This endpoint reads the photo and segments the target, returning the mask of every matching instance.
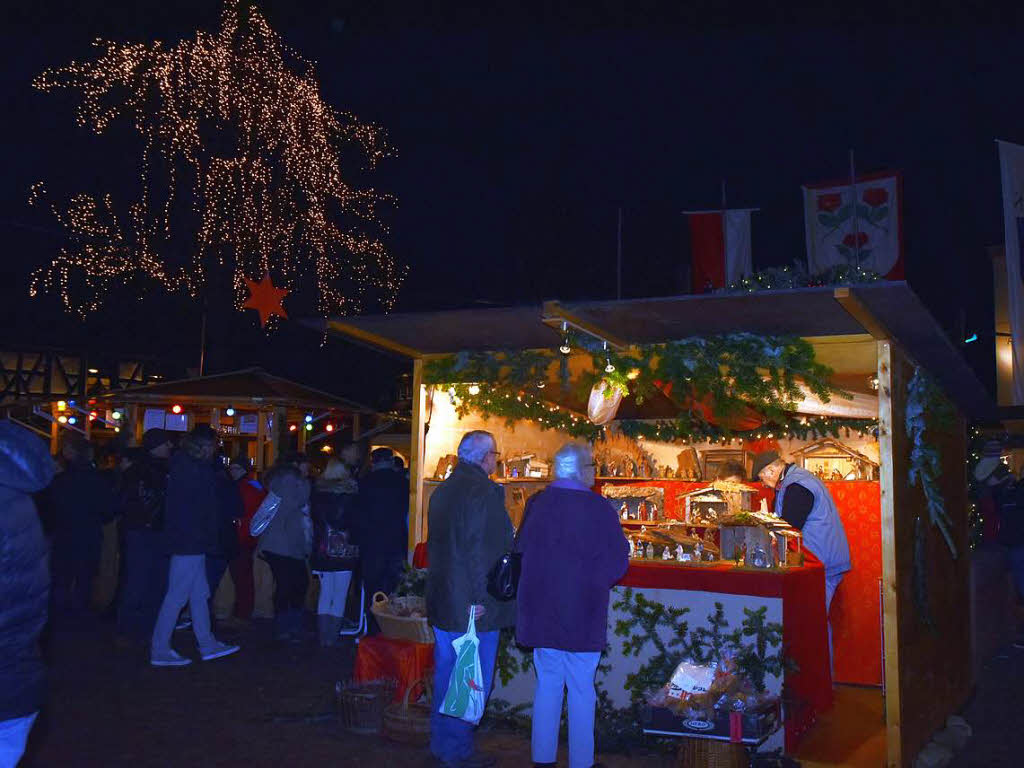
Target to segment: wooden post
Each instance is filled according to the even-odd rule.
[[[273,464],[279,456],[286,453],[287,428],[286,424],[287,414],[285,408],[275,408],[272,412],[272,418],[270,442],[271,444],[270,448],[271,454],[269,463]]]
[[[356,412],[352,416],[352,441],[354,442],[358,440],[361,432],[361,424],[360,413]]]
[[[258,473],[262,473],[265,467],[265,461],[266,423],[265,412],[261,409],[257,409],[257,430],[255,460],[255,468]]]
[[[899,615],[899,575],[897,565],[896,537],[895,454],[893,440],[898,414],[894,413],[893,393],[894,387],[892,343],[888,340],[877,341],[877,364],[879,412],[879,441],[881,509],[882,567],[882,583],[886,730],[887,738],[887,767],[898,768],[902,763]]]
[[[210,415],[210,420],[209,424],[211,428],[215,431],[219,432],[220,424],[220,413],[221,413],[219,408],[211,408]]]
[[[409,531],[409,555],[411,556],[417,543],[426,538],[425,512],[423,508],[424,488],[425,431],[426,391],[423,385],[423,358],[416,358],[413,363],[411,443],[409,460],[410,486]]]
[[[142,446],[143,430],[144,423],[142,418],[140,418],[140,407],[136,404],[132,404],[127,407],[125,415],[127,423],[125,427],[129,430],[135,446]]]
[[[52,421],[51,419],[50,444],[50,451],[53,456],[57,455],[60,448],[60,426],[57,421],[58,411],[55,403],[51,403],[50,406]]]
[[[297,425],[297,448],[299,452],[305,452],[307,444],[307,430],[305,429],[306,425],[303,419],[300,419]]]

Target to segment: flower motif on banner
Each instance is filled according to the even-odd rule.
[[[872,248],[865,247],[868,243],[870,239],[866,233],[862,232],[850,233],[844,236],[842,242],[836,245],[837,251],[848,261],[853,262],[858,258],[865,259],[870,256]]]
[[[832,214],[841,207],[842,203],[841,196],[836,193],[827,193],[819,196],[817,200],[817,210]]]

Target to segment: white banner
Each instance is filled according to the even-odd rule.
[[[804,186],[805,226],[809,273],[815,275],[839,265],[859,266],[891,279],[904,279],[900,208],[901,186],[899,173],[888,173],[859,178],[854,186],[848,184]]]
[[[1024,305],[1024,285],[1022,281],[1022,257],[1021,242],[1024,237],[1024,146],[998,141],[1000,160],[1003,202],[1005,259],[1007,270],[1009,318],[1012,338],[1013,396],[1015,405],[1024,405]]]
[[[725,273],[726,285],[737,282],[752,272],[751,217],[751,209],[739,209],[725,211]]]

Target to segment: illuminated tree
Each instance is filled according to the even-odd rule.
[[[269,272],[277,284],[296,292],[312,291],[317,311],[323,315],[359,311],[372,300],[390,309],[404,275],[380,238],[387,233],[378,216],[379,204],[393,202],[389,196],[350,184],[342,174],[356,158],[368,171],[391,152],[381,129],[331,107],[323,100],[313,66],[286,47],[257,9],[227,0],[218,33],[201,32],[174,45],[95,41],[99,57],[44,72],[33,83],[44,93],[66,88],[78,95],[77,122],[100,135],[115,121],[128,121],[142,140],[137,194],[121,210],[110,195],[75,194],[65,203],[48,205],[68,235],[66,244],[52,262],[34,273],[29,292],[58,291],[66,308],[84,315],[100,307],[114,285],[140,280],[199,296],[217,269],[229,275],[237,309],[246,298],[245,278],[259,279]],[[40,204],[46,191],[41,182],[33,187],[30,203]],[[169,254],[184,247],[187,258],[169,258]]]

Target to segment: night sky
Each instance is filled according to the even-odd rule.
[[[904,173],[904,221],[908,279],[953,337],[977,330],[983,342],[965,348],[986,382],[991,374],[991,274],[985,247],[1003,242],[996,138],[1024,143],[1024,49],[1018,40],[1019,18],[945,2],[894,12],[859,9],[854,19],[829,10],[787,10],[785,19],[720,3],[698,3],[666,12],[649,3],[574,3],[490,11],[447,4],[442,12],[418,5],[270,0],[259,4],[287,44],[318,63],[324,95],[334,106],[385,126],[398,153],[367,180],[400,201],[385,217],[391,228],[390,247],[410,273],[396,309],[409,310],[615,296],[616,210],[623,207],[624,296],[666,295],[684,290],[689,258],[684,209],[717,207],[724,178],[732,205],[761,207],[752,220],[755,268],[805,259],[800,184],[844,177],[852,147],[861,172],[896,168]],[[131,131],[117,128],[103,139],[75,126],[71,94],[46,95],[31,89],[30,80],[43,69],[90,56],[92,38],[169,41],[218,24],[217,2],[144,2],[130,4],[53,2],[34,10],[23,8],[3,30],[5,112],[2,205],[5,269],[0,295],[5,321],[0,342],[10,345],[40,344],[157,355],[171,372],[197,364],[200,313],[193,303],[153,291],[138,301],[120,300],[85,323],[61,313],[57,297],[27,298],[28,274],[53,256],[62,241],[54,223],[26,205],[29,185],[44,178],[52,189],[130,194],[135,177]],[[254,364],[372,402],[383,379],[402,367],[343,343],[319,349],[320,337],[292,324],[266,338],[251,312],[237,315],[228,302],[210,307],[209,370]]]

